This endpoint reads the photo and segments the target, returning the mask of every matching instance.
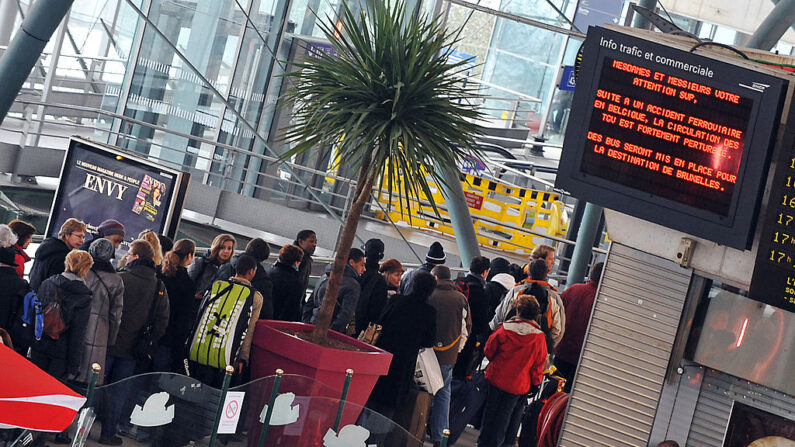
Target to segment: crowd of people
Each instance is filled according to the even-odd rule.
[[[116,259],[117,249],[128,238],[123,224],[109,218],[92,232],[79,220],[67,219],[56,237],[45,238],[37,250],[27,281],[24,275],[28,247],[37,228],[18,219],[0,227],[0,333],[3,342],[55,377],[70,385],[86,386],[94,362],[104,366],[99,384],[117,382],[141,372],[162,371],[188,374],[208,384],[220,387],[224,365],[233,364],[238,380],[246,380],[251,346],[258,318],[315,323],[326,291],[332,265],[307,297],[317,237],[312,230],[299,231],[294,242],[283,246],[270,269],[263,263],[270,258],[270,244],[256,237],[236,256],[237,241],[232,234],[218,234],[206,252],[196,253],[196,244],[188,239],[173,240],[148,230],[138,235],[122,258]],[[555,260],[555,248],[543,244],[535,248],[529,263],[521,267],[502,258],[489,259],[480,255],[470,260],[467,274],[457,279],[445,265],[446,257],[442,244],[433,242],[421,267],[406,271],[398,259],[385,259],[385,244],[379,239],[372,239],[349,253],[330,328],[354,336],[377,324],[382,329],[375,345],[393,354],[388,374],[379,379],[366,406],[389,417],[412,410],[408,397],[420,349],[431,348],[437,357],[444,385],[434,396],[427,430],[432,442],[440,444],[444,429],[450,427],[451,383],[454,378],[466,380],[489,359],[485,370],[488,392],[478,446],[514,445],[527,394],[535,392],[553,359],[570,383],[575,371],[601,271],[601,263],[594,266],[589,284],[574,285],[561,294],[546,280]],[[45,310],[57,302],[63,324],[59,332],[35,336],[30,311],[33,294]],[[121,408],[111,403],[101,410],[101,444],[122,445],[119,430]],[[213,344],[216,329],[238,334],[230,346],[231,357],[225,358]],[[68,435],[60,433],[55,441],[69,443]],[[219,314],[229,315],[228,321],[212,320]]]

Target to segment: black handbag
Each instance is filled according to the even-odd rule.
[[[139,366],[143,365],[147,365],[151,363],[154,357],[157,346],[157,341],[154,336],[153,329],[155,315],[154,315],[158,300],[163,298],[164,293],[162,281],[158,280],[157,287],[151,305],[146,323],[140,332],[132,348],[132,354]]]

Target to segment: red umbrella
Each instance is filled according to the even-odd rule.
[[[85,402],[86,398],[76,393],[53,377],[40,369],[8,347],[0,343],[0,364],[2,368],[0,375],[0,426],[13,427],[41,431],[60,432],[68,427],[81,407]]]

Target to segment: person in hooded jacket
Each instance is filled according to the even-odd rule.
[[[365,253],[356,248],[352,248],[348,257],[348,261],[345,266],[342,282],[339,291],[330,329],[350,335],[355,324],[354,316],[361,289],[358,279],[365,269]],[[333,264],[329,264],[326,269],[326,275],[305,304],[303,311],[303,322],[312,324],[316,323],[323,299],[325,294]]]
[[[305,297],[305,291],[299,271],[300,266],[303,255],[303,251],[296,245],[286,244],[280,249],[278,260],[268,272],[273,284],[273,319],[283,321],[296,322],[301,320],[301,307]]]
[[[15,261],[15,252],[12,246],[5,248],[0,248],[0,284],[3,284],[0,288],[0,328],[10,331],[12,327],[20,317],[24,298],[29,289],[28,282],[17,275]]]
[[[16,254],[15,260],[17,272],[20,278],[24,278],[25,264],[31,260],[30,256],[25,251],[29,246],[36,232],[36,228],[31,224],[21,220],[15,219],[8,224],[11,229],[17,236],[17,243],[13,246]]]
[[[397,294],[390,298],[378,323],[384,327],[375,346],[390,352],[393,356],[387,375],[379,378],[367,403],[367,407],[389,418],[406,408],[408,392],[413,380],[419,349],[433,347],[436,340],[436,309],[427,301],[436,288],[436,279],[429,273],[423,271],[415,274],[412,283],[412,287],[405,295]]]
[[[234,256],[230,262],[220,266],[213,280],[228,280],[235,275],[237,260],[243,255],[248,255],[255,259],[257,263],[257,267],[255,275],[251,282],[251,286],[262,295],[263,302],[259,316],[260,319],[273,319],[274,312],[273,295],[273,283],[267,270],[262,266],[262,262],[266,261],[270,255],[270,247],[267,242],[260,238],[253,238],[247,245],[244,253]]]
[[[82,222],[73,218],[66,220],[59,230],[58,237],[49,237],[45,239],[38,248],[35,254],[35,259],[29,275],[29,281],[32,289],[38,291],[40,284],[45,280],[64,271],[64,262],[67,255],[71,250],[76,249],[84,242],[86,231],[86,225]]]
[[[93,260],[93,265],[87,274],[85,282],[87,286],[92,292],[91,308],[84,338],[84,348],[78,381],[84,383],[88,383],[94,362],[104,366],[107,354],[107,348],[115,343],[122,316],[124,289],[124,285],[120,277],[110,263],[116,249],[110,240],[103,238],[98,238],[90,244],[88,251]],[[97,382],[98,386],[104,384],[104,377],[100,375]]]
[[[84,351],[83,346],[85,333],[90,315],[92,293],[85,283],[85,278],[94,263],[91,257],[86,251],[74,250],[67,255],[65,261],[65,272],[54,275],[43,282],[37,294],[45,308],[51,302],[60,301],[63,320],[67,328],[57,339],[52,339],[45,334],[31,346],[31,359],[34,364],[54,377],[63,381],[73,381],[80,375],[80,362]]]
[[[486,403],[479,437],[477,443],[478,447],[495,447],[503,445],[507,429],[514,409],[521,398],[529,392],[540,387],[547,358],[547,353],[545,337],[536,320],[540,314],[538,302],[531,295],[521,295],[516,302],[517,315],[499,326],[488,339],[485,348],[485,353],[490,362],[486,370],[485,377],[488,384]]]
[[[366,329],[370,323],[374,322],[380,317],[387,300],[387,284],[384,276],[379,273],[379,261],[384,257],[384,243],[380,239],[374,238],[366,242],[364,248],[366,262],[365,263],[365,271],[359,278],[359,282],[361,286],[361,293],[358,300],[355,316],[356,322],[356,334],[358,334]]]
[[[188,268],[188,275],[194,282],[196,286],[196,298],[201,299],[204,293],[212,284],[219,267],[226,263],[230,262],[234,252],[236,242],[234,237],[229,234],[220,234],[214,238],[209,251],[204,254],[196,256],[193,262]]]
[[[159,371],[184,372],[184,366],[183,361],[186,356],[186,343],[191,334],[191,329],[199,309],[200,301],[196,299],[195,294],[196,290],[194,281],[188,276],[187,267],[191,265],[194,259],[195,243],[188,239],[182,239],[175,242],[172,249],[164,255],[162,267],[157,277],[165,284],[169,299],[169,321],[165,334],[161,337],[159,346],[154,360],[153,369]]]
[[[489,307],[489,321],[495,316],[496,309],[508,293],[516,284],[513,276],[509,273],[505,272],[494,275],[491,275],[491,279],[486,283],[485,292]]]

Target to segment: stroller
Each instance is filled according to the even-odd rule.
[[[562,390],[566,382],[564,378],[555,375],[556,369],[553,364],[544,374],[542,385],[535,396],[528,396],[528,403],[522,417],[521,428],[518,443],[519,447],[556,447],[565,413],[569,395]]]

